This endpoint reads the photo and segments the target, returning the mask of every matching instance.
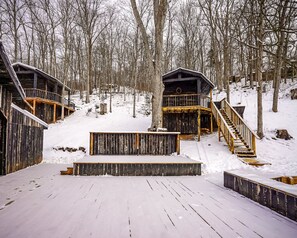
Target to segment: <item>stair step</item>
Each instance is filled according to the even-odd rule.
[[[252,158],[243,158],[239,160],[241,160],[241,161],[249,165],[254,166],[258,166],[256,167],[266,165],[271,165],[270,163],[263,161]]]
[[[254,151],[250,150],[251,151],[246,150],[248,151],[240,150],[239,151],[235,151],[236,154],[243,155],[255,155]]]
[[[60,175],[73,175],[73,167],[67,167],[67,170],[60,171]]]
[[[253,154],[238,154],[237,152],[237,156],[240,158],[257,158],[257,155]]]

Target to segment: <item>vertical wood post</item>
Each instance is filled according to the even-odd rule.
[[[90,150],[89,154],[92,155],[93,155],[93,140],[94,136],[92,132],[90,134]]]
[[[180,152],[180,134],[177,135],[176,144],[176,151],[179,156]]]
[[[56,120],[56,104],[54,104],[54,108],[53,117],[53,121],[55,124]]]
[[[34,91],[33,92],[33,96],[36,97],[36,93],[37,83],[37,75],[38,74],[34,73],[33,85]]]
[[[212,97],[213,91],[211,87],[210,92],[210,102],[212,102]]]
[[[34,116],[36,113],[36,99],[34,99],[33,102],[33,112],[32,112]]]
[[[140,146],[139,139],[139,133],[136,133],[136,146],[137,154],[139,154],[139,144]]]
[[[201,112],[199,108],[198,111],[198,119],[197,117],[198,123],[198,141],[200,141],[201,133]]]
[[[220,118],[218,117],[217,121],[218,119],[218,139],[220,142],[220,129],[221,131],[220,122]]]
[[[210,116],[210,133],[213,133],[213,115],[211,111]]]
[[[253,148],[255,155],[256,153],[256,139],[255,135],[252,135],[252,150]]]

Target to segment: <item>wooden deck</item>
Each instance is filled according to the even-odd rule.
[[[0,177],[0,231],[1,237],[11,238],[16,237],[29,238],[58,237],[119,237],[123,238],[138,237],[144,238],[159,237],[165,238],[186,237],[245,237],[249,238],[256,237],[296,237],[297,231],[297,223],[286,218],[254,202],[231,190],[224,188],[222,174],[188,177],[105,177],[59,176],[59,170],[66,165],[41,164],[4,177]]]
[[[297,187],[292,184],[288,184],[280,181],[282,181],[279,174],[271,174],[257,173],[253,171],[248,172],[239,170],[237,171],[224,172],[224,186],[230,188],[239,193],[265,206],[266,206],[291,219],[297,221]]]

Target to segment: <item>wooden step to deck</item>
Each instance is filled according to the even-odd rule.
[[[67,167],[67,168],[66,172],[64,169],[64,171],[60,171],[60,175],[73,175],[73,167]]]
[[[242,162],[252,166],[256,166],[257,167],[267,165],[271,165],[270,163],[263,161],[253,158],[239,158]]]

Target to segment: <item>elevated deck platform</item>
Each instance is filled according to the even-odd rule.
[[[201,162],[192,160],[185,157],[179,156],[133,156],[129,155],[125,156],[115,155],[108,156],[104,155],[102,156],[98,155],[96,156],[88,156],[78,161],[74,162],[73,173],[75,175],[101,175],[124,176],[172,176],[201,175]]]
[[[266,173],[260,172],[253,170],[238,170],[234,171],[224,171],[224,186],[233,190],[279,213],[297,222],[297,186],[295,183],[294,176],[288,177],[293,179],[288,179],[291,183],[284,183],[285,179],[282,179],[281,175],[274,173]]]

